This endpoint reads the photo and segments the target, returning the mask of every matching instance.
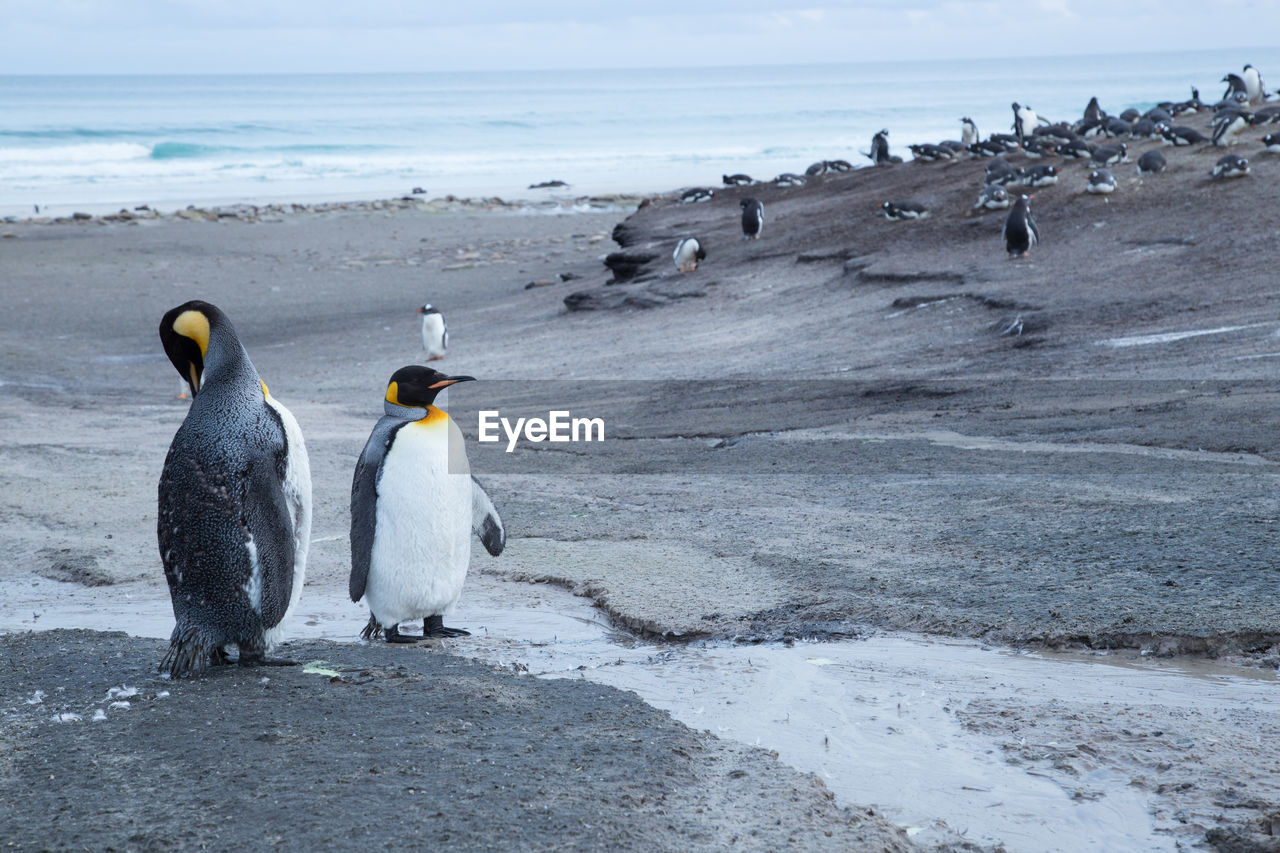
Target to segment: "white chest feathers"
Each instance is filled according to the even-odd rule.
[[[461,433],[449,417],[436,408],[428,418],[408,424],[398,430],[384,461],[378,482],[374,537],[365,600],[383,628],[437,614],[447,615],[460,595],[470,561],[472,505],[472,485]]]
[[[421,331],[423,347],[428,357],[435,358],[445,355],[447,347],[447,330],[443,315],[437,312],[423,314]]]

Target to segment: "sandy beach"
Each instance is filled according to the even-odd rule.
[[[1274,680],[1280,660],[1280,610],[1274,594],[1280,460],[1274,444],[1280,347],[1273,210],[1280,158],[1240,145],[1254,172],[1244,180],[1210,181],[1219,148],[1165,149],[1169,171],[1139,180],[1131,163],[1115,167],[1121,189],[1107,198],[1084,193],[1086,166],[1066,161],[1060,184],[1035,191],[1042,242],[1026,260],[1007,260],[999,235],[1005,213],[972,211],[984,163],[907,164],[818,177],[802,188],[722,187],[708,204],[678,204],[678,192],[643,200],[601,199],[572,208],[426,201],[5,224],[0,242],[0,419],[3,423],[0,591],[5,597],[0,786],[12,808],[0,821],[0,835],[20,849],[233,847],[247,840],[218,816],[248,808],[267,827],[305,815],[330,821],[304,840],[316,846],[391,845],[369,812],[412,814],[412,830],[460,849],[998,849],[951,823],[919,836],[759,749],[691,728],[622,690],[469,661],[465,639],[412,650],[357,644],[363,609],[338,610],[347,574],[350,475],[393,369],[422,360],[415,307],[429,300],[449,317],[450,347],[443,369],[480,378],[450,409],[470,439],[487,404],[532,412],[567,407],[604,417],[607,441],[588,450],[470,444],[469,452],[511,531],[508,552],[493,560],[476,547],[471,572],[510,601],[550,583],[592,603],[607,623],[650,650],[860,641],[904,632],[1050,656],[1059,650],[1137,666],[1155,658],[1202,679]],[[166,594],[155,542],[155,488],[169,441],[186,411],[155,330],[164,311],[195,297],[226,310],[272,394],[291,408],[305,433],[314,478],[315,522],[304,596],[336,601],[327,623],[282,649],[333,674],[287,670],[165,682],[152,673],[164,646],[134,616],[162,612]],[[1275,849],[1280,781],[1272,750],[1277,718],[1221,696],[1152,705],[1126,689],[947,702],[947,724],[981,733],[1015,766],[1094,800],[1133,790],[1152,821],[1150,849]],[[97,695],[126,684],[142,691],[131,712],[91,725]],[[696,273],[677,274],[670,249],[693,233],[710,254]],[[741,239],[739,199],[759,198],[769,215],[762,240]],[[919,223],[886,222],[881,201],[923,200],[935,213]],[[183,760],[234,786],[180,784]],[[903,658],[882,679],[911,672]],[[1130,144],[1132,160],[1157,142]]]

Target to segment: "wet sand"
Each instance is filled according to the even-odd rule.
[[[629,218],[613,212],[568,215],[386,209],[285,215],[271,221],[218,220],[6,225],[0,253],[7,310],[0,320],[0,416],[5,424],[0,589],[53,581],[129,625],[129,595],[153,600],[164,588],[154,543],[154,489],[168,441],[185,412],[154,331],[162,312],[188,298],[203,297],[226,309],[273,394],[292,408],[308,438],[317,515],[305,598],[346,586],[346,503],[352,464],[374,419],[385,377],[421,356],[413,307],[428,299],[444,308],[451,328],[447,368],[502,382],[514,401],[537,399],[543,379],[643,380],[662,387],[671,427],[617,424],[638,473],[568,474],[551,459],[476,453],[513,536],[507,555],[474,563],[511,579],[549,580],[578,591],[636,636],[752,640],[847,637],[900,628],[1019,645],[1230,655],[1274,673],[1279,620],[1271,583],[1276,525],[1275,390],[1269,364],[1280,352],[1274,290],[1274,234],[1264,218],[1242,214],[1272,198],[1280,162],[1249,151],[1255,175],[1220,185],[1206,179],[1218,150],[1168,151],[1171,172],[1138,182],[1127,177],[1109,201],[1082,193],[1084,167],[1068,164],[1061,185],[1036,192],[1043,243],[1028,261],[1006,261],[998,235],[1002,215],[969,213],[982,163],[914,164],[829,177],[802,189],[740,188],[693,207],[658,198]],[[1193,808],[1183,831],[1153,830],[1193,845],[1220,826],[1249,837],[1262,833],[1275,774],[1242,734],[1268,735],[1241,711],[1216,720],[1215,760],[1189,764],[1179,780],[1158,760],[1142,791],[1152,815],[1178,809],[1178,790],[1235,790],[1233,806]],[[994,704],[967,697],[954,713],[969,726],[1035,728],[1032,744],[1105,729],[1107,712],[1011,695]],[[76,738],[27,706],[6,676],[6,740]],[[68,659],[125,654],[141,678],[158,645],[107,635],[77,635]],[[604,286],[614,233],[628,250],[656,254],[632,282]],[[668,249],[685,232],[705,237],[711,257],[695,274],[677,276]],[[880,201],[919,195],[938,205],[932,219],[890,224],[876,214]],[[655,307],[565,313],[565,296],[600,289]],[[737,198],[759,196],[770,214],[763,241],[740,241]],[[345,645],[315,656],[369,668],[382,650]],[[248,702],[254,681],[236,676],[217,681],[256,718],[272,707]],[[44,652],[36,638],[7,635],[0,642],[35,661]],[[701,380],[768,379],[746,405],[740,388]],[[1046,758],[1021,754],[1011,734],[1011,754],[1035,773]],[[848,814],[830,811],[815,826],[848,827]],[[9,765],[5,778],[20,791],[34,779]],[[107,689],[84,675],[77,702]],[[311,684],[291,669],[289,686]],[[703,843],[680,834],[672,846]]]

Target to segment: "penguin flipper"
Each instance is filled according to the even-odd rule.
[[[291,600],[294,578],[295,558],[294,521],[277,472],[276,459],[268,457],[256,460],[251,469],[247,485],[249,492],[243,504],[246,508],[245,519],[252,542],[252,551],[257,563],[250,571],[258,571],[261,583],[257,608],[264,628],[273,628],[283,620]],[[280,455],[285,454],[283,437],[280,443]]]
[[[490,555],[496,557],[500,555],[505,548],[506,540],[505,528],[497,510],[480,481],[472,475],[472,504],[472,531],[480,540]]]
[[[369,574],[376,526],[377,498],[377,485],[385,458],[396,431],[405,421],[383,417],[374,428],[356,465],[352,485],[350,506],[351,518],[350,544],[351,548],[351,572],[349,580],[349,594],[353,603],[363,599]]]

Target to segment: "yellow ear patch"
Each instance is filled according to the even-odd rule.
[[[394,381],[391,381],[388,386],[385,397],[386,401],[395,405],[400,405],[398,398],[398,383]]]
[[[173,329],[175,333],[193,340],[200,348],[202,357],[207,357],[210,332],[209,320],[204,313],[194,310],[187,310],[182,313],[174,320]]]

